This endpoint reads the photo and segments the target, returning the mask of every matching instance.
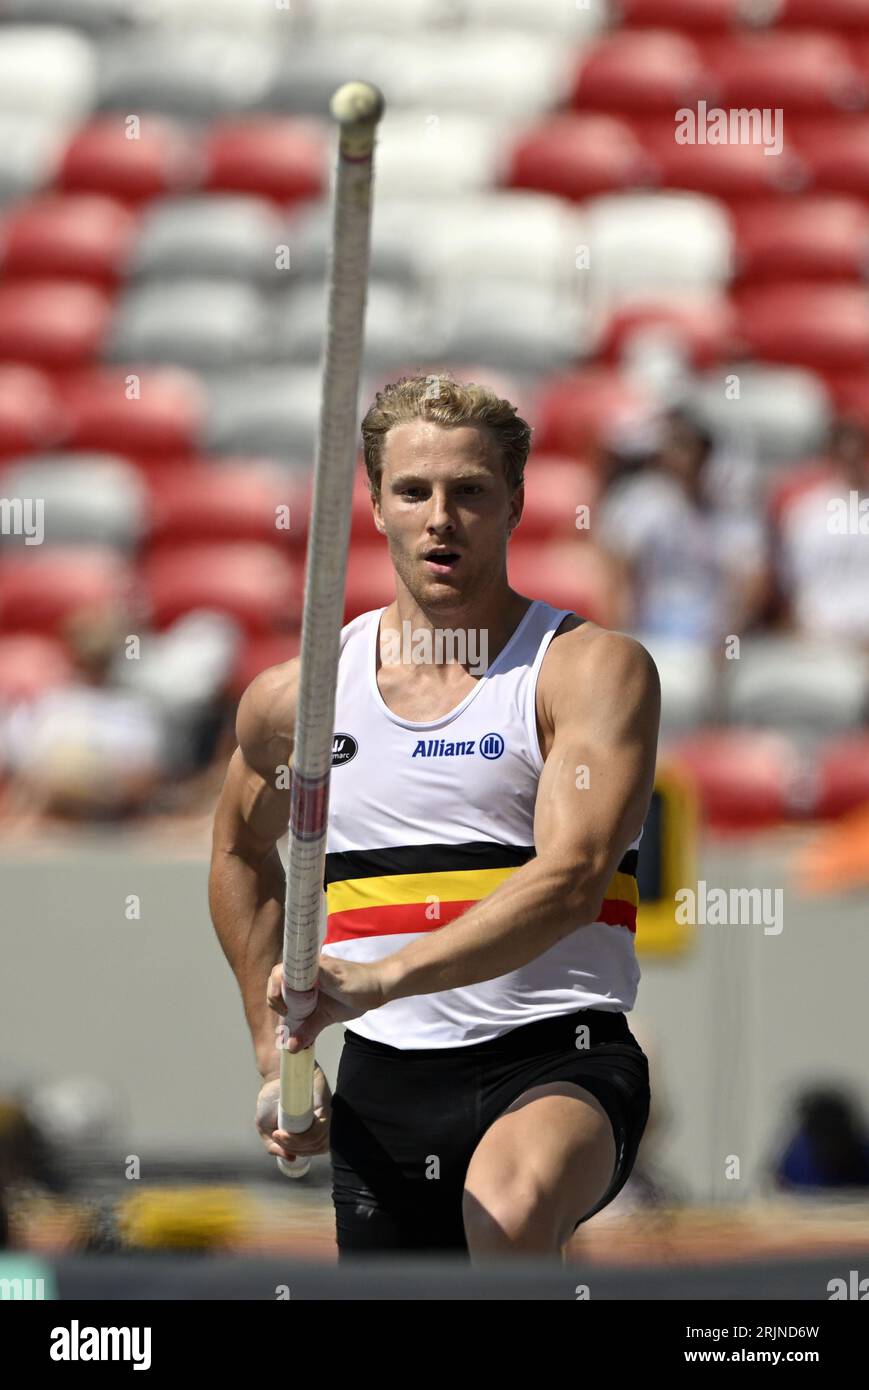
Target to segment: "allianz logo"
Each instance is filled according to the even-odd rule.
[[[500,734],[492,732],[484,735],[479,739],[463,740],[449,742],[443,739],[417,740],[411,758],[430,758],[472,756],[477,752],[483,757],[489,760],[495,760],[503,754],[505,747],[504,740]]]

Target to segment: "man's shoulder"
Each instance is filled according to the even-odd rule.
[[[292,741],[295,725],[295,716],[298,688],[300,657],[296,656],[287,661],[264,669],[251,681],[240,700],[236,718],[236,736],[246,760],[252,766],[258,768],[264,759],[270,763],[276,742],[282,745]]]
[[[636,638],[617,630],[605,628],[589,620],[582,620],[571,614],[558,629],[550,644],[543,661],[538,686],[538,707],[552,718],[563,697],[572,697],[584,690],[590,693],[639,687],[648,690],[659,688],[658,672],[650,653]]]

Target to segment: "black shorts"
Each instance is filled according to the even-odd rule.
[[[647,1121],[650,1098],[647,1058],[628,1027],[624,1013],[580,1009],[574,1013],[523,1025],[487,1042],[445,1049],[400,1049],[364,1038],[347,1029],[333,1099],[330,1138],[338,1255],[394,1250],[467,1251],[462,1212],[464,1180],[473,1152],[490,1125],[528,1088],[551,1081],[571,1081],[593,1093],[610,1116],[618,1156],[612,1182],[600,1200],[581,1220],[587,1220],[611,1201],[629,1178]],[[577,1029],[585,1023],[589,1030],[577,1046]]]

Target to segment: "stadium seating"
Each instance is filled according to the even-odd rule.
[[[84,610],[115,606],[131,596],[133,578],[132,571],[116,552],[100,547],[57,547],[44,549],[34,546],[28,553],[4,554],[0,559],[0,633],[29,632],[62,637],[65,623],[74,615]]]
[[[72,134],[61,157],[56,177],[57,187],[69,191],[106,193],[131,204],[137,204],[156,196],[182,190],[192,186],[199,172],[195,144],[190,134],[161,116],[127,116],[117,113],[96,117]]]
[[[710,729],[676,738],[666,745],[667,756],[692,777],[706,822],[715,829],[744,832],[775,824],[790,817],[794,810],[794,794],[805,774],[797,745],[783,734],[770,730]]]
[[[869,292],[866,288],[840,285],[809,285],[798,282],[753,287],[750,293],[740,289],[736,292],[740,331],[747,350],[755,359],[826,369],[857,369],[869,363]]]
[[[26,632],[0,636],[0,709],[8,708],[24,701],[32,700],[44,692],[67,684],[73,676],[73,666],[63,644],[51,637]]]
[[[11,210],[0,225],[0,272],[7,281],[13,277],[66,278],[88,281],[100,287],[113,288],[126,272],[137,221],[130,210],[111,198],[94,194],[46,195]]]
[[[145,560],[142,569],[142,581],[147,611],[152,625],[159,630],[165,629],[185,614],[198,609],[226,614],[249,633],[264,633],[291,626],[300,614],[302,566],[287,553],[279,554],[272,546],[255,542],[233,541],[226,543],[193,543],[162,549]]]
[[[51,446],[61,438],[66,426],[60,401],[49,377],[35,368],[14,364],[5,365],[0,362],[0,460],[34,449]]]
[[[0,476],[0,486],[5,496],[39,499],[43,507],[45,543],[50,546],[76,543],[134,548],[144,531],[147,490],[134,465],[117,458],[67,456],[9,463]],[[22,537],[8,537],[4,544],[25,543]]]
[[[654,180],[654,167],[629,125],[610,115],[577,113],[555,115],[535,125],[516,138],[509,153],[503,180],[507,187],[532,189],[578,200],[613,190],[648,185]]]
[[[781,280],[858,281],[864,279],[869,261],[869,207],[855,198],[830,195],[807,195],[795,202],[769,201],[746,206],[735,214],[736,272],[741,283]]]
[[[103,355],[107,361],[169,363],[200,370],[217,369],[267,358],[269,341],[266,304],[256,288],[246,283],[183,278],[134,285],[119,299]]]
[[[233,119],[215,122],[209,127],[202,152],[203,166],[202,187],[216,191],[255,194],[282,204],[319,196],[325,191],[327,175],[327,144],[324,130],[313,121],[277,117],[257,116],[244,121]]]
[[[133,456],[178,455],[194,453],[204,433],[206,397],[201,384],[189,373],[163,367],[155,368],[133,366],[114,370],[105,367],[75,374],[62,384],[62,407],[64,414],[64,442],[67,448],[116,451]]]
[[[93,361],[101,350],[107,333],[111,311],[110,300],[105,293],[93,285],[74,280],[54,281],[30,279],[0,284],[0,360],[23,362],[52,370],[82,367]]]
[[[570,102],[576,109],[642,115],[665,113],[669,116],[677,109],[696,102],[707,93],[708,79],[700,50],[690,39],[672,30],[649,29],[642,31],[617,31],[579,53]]]
[[[677,402],[696,412],[722,453],[759,470],[757,507],[772,528],[832,468],[824,450],[835,413],[869,416],[869,0],[612,0],[587,6],[556,0],[317,0],[316,5],[239,4],[237,0],[2,0],[0,25],[0,492],[46,501],[46,546],[9,534],[0,547],[0,705],[69,680],[63,626],[83,605],[136,602],[164,646],[150,676],[124,669],[122,683],[167,684],[185,642],[235,698],[258,670],[296,653],[320,388],[334,134],[327,103],[338,83],[363,71],[384,88],[388,113],[378,136],[362,402],[401,373],[447,369],[504,393],[535,426],[523,519],[508,548],[511,584],[605,623],[614,621],[614,578],[591,533],[576,529],[577,508],[603,499],[611,471],[641,463],[654,445],[662,411]],[[840,815],[867,795],[866,674],[858,652],[815,648],[761,629],[723,674],[704,648],[647,638],[664,682],[663,727],[718,826],[747,829],[799,814]],[[360,464],[354,486],[346,618],[391,601],[394,579]],[[703,101],[711,108],[767,107],[784,111],[781,153],[754,142],[677,141],[673,118]],[[280,504],[290,505],[289,531],[273,524]],[[825,729],[843,735],[814,750]]]
[[[251,541],[269,545],[281,553],[304,546],[308,516],[308,489],[300,479],[288,478],[285,471],[262,465],[217,467],[213,464],[199,464],[168,475],[154,490],[148,534],[149,552],[189,542]]]
[[[134,277],[163,280],[178,276],[228,278],[234,280],[266,281],[275,274],[276,248],[285,241],[282,220],[272,204],[261,198],[236,194],[211,195],[159,199],[150,204],[144,214],[132,248],[129,271]]]

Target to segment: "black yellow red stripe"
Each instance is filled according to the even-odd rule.
[[[327,926],[326,943],[382,935],[426,932],[436,929],[459,916],[505,881],[518,868],[536,855],[534,846],[510,846],[483,841],[452,845],[440,844],[400,846],[326,854],[324,885],[327,896]],[[638,853],[634,850],[625,853],[607,888],[598,920],[635,931],[639,897],[636,877]]]

